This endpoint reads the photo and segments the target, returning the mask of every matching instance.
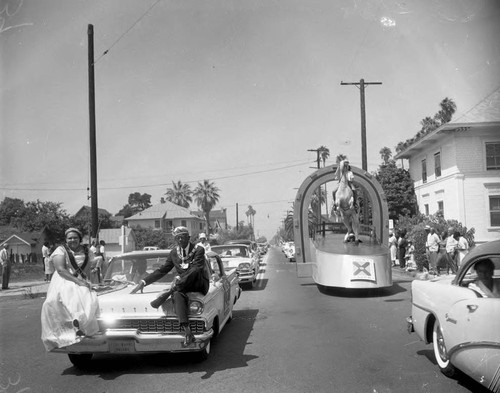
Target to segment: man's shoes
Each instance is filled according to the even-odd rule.
[[[196,340],[195,336],[191,333],[186,333],[184,340],[182,344],[185,347],[187,347],[196,342]]]

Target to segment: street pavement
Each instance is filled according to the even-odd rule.
[[[0,299],[17,299],[15,298],[25,299],[37,297],[42,297],[46,295],[50,283],[40,280],[38,281],[27,281],[13,282],[9,283],[9,289],[0,291]],[[392,275],[393,281],[410,281],[415,279],[415,275],[402,270],[397,266],[392,268]]]

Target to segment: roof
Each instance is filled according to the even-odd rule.
[[[39,242],[43,238],[42,234],[43,230],[41,231],[27,232],[23,232],[9,226],[0,226],[0,245],[14,238],[16,238],[20,241],[26,244],[33,245]]]
[[[456,119],[447,124],[478,123],[493,122],[500,122],[500,87],[472,108]]]
[[[473,131],[474,127],[483,126],[500,127],[500,87],[472,108],[454,120],[444,124],[407,146],[406,149],[395,155],[394,159],[408,159],[429,146],[433,144],[444,135],[452,133],[467,132]]]
[[[174,219],[190,218],[194,218],[198,219],[200,218],[192,214],[188,209],[168,201],[164,202],[150,207],[126,219],[127,221],[153,219],[161,219],[161,218],[173,220]]]

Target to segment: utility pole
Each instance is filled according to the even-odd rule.
[[[365,105],[365,85],[381,85],[381,82],[365,82],[364,79],[360,79],[360,82],[351,82],[349,83],[341,81],[341,85],[354,85],[360,89],[361,118],[361,134],[362,156],[362,168],[365,172],[368,170],[367,165],[367,153],[366,130]]]
[[[94,67],[94,54],[93,31],[93,25],[89,24],[88,27],[88,63],[89,85],[89,105],[90,145],[91,195],[91,214],[92,222],[90,238],[98,239],[98,204],[97,181],[97,164],[96,141],[95,101]]]
[[[239,222],[238,215],[238,203],[236,203],[236,228],[238,232],[239,228],[239,224],[238,220]]]

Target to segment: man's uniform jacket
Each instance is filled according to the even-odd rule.
[[[165,264],[143,279],[147,285],[148,285],[158,280],[175,268],[180,278],[175,284],[175,290],[183,292],[200,292],[204,295],[208,292],[209,286],[209,275],[206,267],[205,254],[205,249],[192,243],[189,243],[188,254],[188,258],[185,262],[189,264],[186,270],[181,267],[182,261],[178,254],[178,247],[173,248],[166,260]]]

